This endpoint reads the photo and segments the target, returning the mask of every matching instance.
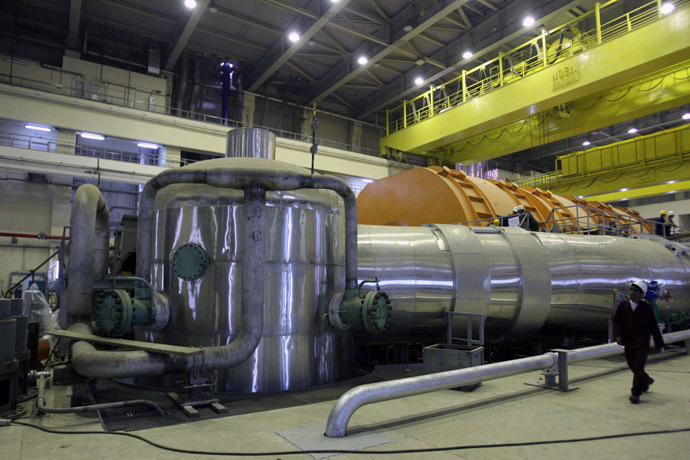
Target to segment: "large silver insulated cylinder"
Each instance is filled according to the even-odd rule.
[[[319,190],[302,190],[293,192],[268,192],[266,198],[264,240],[264,319],[263,336],[253,355],[238,367],[216,371],[218,391],[248,393],[302,390],[351,378],[353,374],[351,333],[332,329],[327,319],[329,301],[335,293],[345,291],[345,216],[341,198],[334,192]],[[195,184],[164,187],[155,197],[155,226],[152,280],[156,290],[164,292],[169,298],[170,318],[168,325],[159,332],[137,330],[137,339],[177,345],[209,347],[229,344],[238,334],[241,323],[242,245],[244,238],[243,191]],[[223,158],[188,165],[185,169],[263,165],[285,171],[305,171],[292,165],[265,159],[247,158]],[[182,253],[200,254],[199,248],[208,260],[208,266],[185,272]]]
[[[486,316],[485,332],[491,340],[519,340],[537,333],[561,334],[565,332],[605,333],[615,307],[614,290],[627,294],[629,281],[634,279],[657,280],[672,292],[674,302],[658,301],[662,318],[672,312],[687,311],[690,307],[690,256],[667,242],[606,236],[586,236],[549,233],[531,233],[519,228],[475,228],[452,225],[434,225],[419,227],[358,226],[358,276],[360,280],[378,278],[382,289],[391,296],[393,310],[390,328],[384,333],[356,339],[376,342],[445,341],[445,312],[481,313]],[[454,336],[465,335],[466,321],[458,317],[454,321]]]

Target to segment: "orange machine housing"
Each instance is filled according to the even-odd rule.
[[[417,226],[430,223],[463,223],[467,225],[489,225],[495,217],[511,215],[515,206],[522,205],[540,222],[543,230],[548,231],[556,230],[574,233],[594,233],[603,225],[610,226],[614,223],[619,228],[628,228],[630,233],[638,233],[643,225],[646,232],[652,232],[652,224],[644,221],[635,211],[567,196],[557,195],[539,188],[521,187],[508,181],[476,178],[462,172],[443,167],[432,166],[425,168],[417,168],[370,183],[358,195],[358,220],[360,224],[381,225],[402,225]]]

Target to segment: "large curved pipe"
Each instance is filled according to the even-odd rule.
[[[104,351],[98,350],[90,343],[83,341],[75,341],[71,347],[71,361],[75,371],[81,375],[92,378],[123,378],[148,375],[158,375],[175,370],[180,371],[185,371],[185,363],[176,364],[174,358],[166,355],[151,353],[144,351]],[[88,324],[75,324],[68,330],[84,334],[93,334]]]
[[[346,183],[337,177],[281,170],[270,167],[271,160],[254,159],[256,167],[213,167],[206,169],[184,169],[163,171],[145,185],[140,204],[137,249],[137,275],[149,281],[150,277],[154,223],[153,208],[156,195],[159,190],[173,184],[189,183],[206,184],[221,188],[244,189],[250,186],[259,186],[268,191],[288,191],[300,189],[323,189],[335,191],[343,198],[345,204],[346,232],[346,289],[356,289],[358,285],[357,276],[357,212],[355,195]]]
[[[205,169],[173,170],[165,171],[151,180],[145,185],[140,204],[137,251],[137,275],[145,279],[150,278],[153,231],[153,208],[157,191],[170,185],[185,183],[202,183],[221,188],[244,189],[246,221],[243,251],[242,320],[242,333],[230,344],[218,347],[204,348],[204,367],[210,370],[232,367],[239,364],[249,357],[259,343],[263,330],[263,241],[261,237],[263,230],[263,209],[266,191],[284,191],[309,188],[333,190],[344,198],[346,214],[346,288],[353,289],[357,287],[357,232],[355,195],[345,182],[335,177],[280,170],[264,166],[271,164],[270,160],[254,159],[256,167],[217,167]],[[196,364],[191,358],[187,364],[187,369],[191,369]]]
[[[68,284],[66,321],[68,325],[91,320],[91,304],[93,284],[93,279],[104,276],[107,266],[108,246],[110,217],[108,208],[100,191],[95,185],[85,184],[78,188],[74,196],[70,221],[69,275]]]
[[[557,353],[549,352],[542,355],[502,362],[385,382],[363,385],[353,388],[340,397],[329,415],[325,433],[327,437],[339,438],[345,436],[349,421],[355,411],[364,405],[452,388],[472,385],[485,381],[522,373],[528,371],[555,367],[558,363]],[[589,359],[600,358],[619,354],[623,351],[623,347],[613,343],[568,351],[568,363]],[[664,342],[668,344],[676,342],[690,340],[690,330],[664,334]]]

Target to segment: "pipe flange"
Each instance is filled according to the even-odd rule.
[[[93,325],[93,329],[96,334],[107,337],[120,337],[124,335],[129,331],[133,317],[133,306],[131,298],[126,291],[119,289],[108,289],[100,292],[94,305]]]
[[[365,329],[370,333],[375,333],[382,332],[388,328],[392,314],[390,305],[391,301],[387,293],[383,291],[378,290],[368,292],[361,301],[362,305],[361,317]]]
[[[203,275],[205,268],[210,262],[205,250],[199,245],[192,243],[187,243],[177,248],[174,253],[172,261],[172,267],[175,274],[181,279],[189,281],[195,280]]]

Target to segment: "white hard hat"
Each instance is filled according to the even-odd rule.
[[[647,285],[644,281],[640,280],[636,280],[631,283],[631,286],[635,286],[642,290],[642,294],[645,295],[647,291]]]
[[[668,211],[667,215],[670,216],[674,216],[675,214],[675,212],[673,211]]]
[[[514,207],[513,212],[524,211],[525,209],[523,205],[519,205]]]

